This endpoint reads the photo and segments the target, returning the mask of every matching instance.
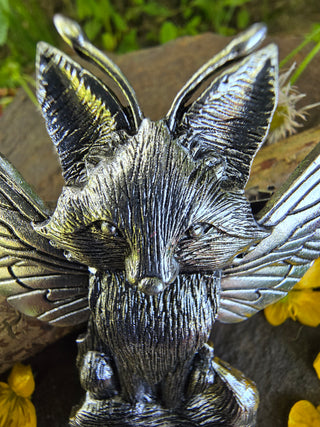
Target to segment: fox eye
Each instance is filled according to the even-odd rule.
[[[92,226],[91,226],[94,231],[102,233],[104,236],[111,237],[116,237],[120,236],[120,233],[118,229],[114,224],[107,221],[102,221],[104,220],[100,221],[96,221],[94,224],[93,222]]]
[[[118,231],[116,226],[106,221],[101,221],[100,225],[100,229],[102,233],[106,235],[114,236],[117,234],[117,230]]]
[[[197,223],[193,225],[187,230],[186,234],[188,238],[195,238],[200,237],[206,233],[211,226],[209,224],[203,223]]]
[[[196,224],[189,228],[187,233],[189,236],[190,237],[199,237],[203,235],[204,233],[204,226],[203,228],[202,224]]]

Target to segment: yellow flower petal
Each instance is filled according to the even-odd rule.
[[[303,290],[299,291],[294,289],[289,294],[290,305],[289,310],[290,315],[293,320],[297,320],[304,325],[316,327],[320,324],[320,292],[309,290]]]
[[[264,311],[267,321],[274,326],[277,326],[284,322],[289,317],[296,321],[296,320],[305,325],[315,327],[320,324],[320,292],[307,289],[298,290],[294,289],[290,291],[286,297],[276,303],[266,307]]]
[[[12,424],[8,424],[13,427],[22,427],[20,426],[29,427],[37,427],[37,422],[35,408],[30,399],[17,396],[17,398],[14,409],[11,413]]]
[[[15,395],[7,383],[0,382],[0,427],[5,427],[9,425],[8,420],[9,413],[10,413],[14,403],[14,399]]]
[[[30,400],[30,399],[18,396],[9,388],[8,392],[5,396],[4,394],[0,395],[0,427],[36,427],[37,425],[36,414],[34,406]]]
[[[320,427],[320,413],[318,409],[310,402],[305,400],[302,400],[295,403],[291,409],[288,420],[288,427]]]
[[[14,365],[8,379],[8,384],[17,395],[26,398],[30,397],[34,391],[35,385],[33,376],[32,371],[30,366],[26,366],[19,363]]]
[[[313,366],[316,372],[319,379],[320,379],[320,354],[319,352],[316,358],[313,363]]]
[[[264,313],[268,322],[274,326],[277,326],[283,323],[286,319],[290,317],[288,307],[288,301],[289,295],[287,295],[287,296],[274,304],[271,305],[265,308]]]
[[[25,366],[18,364],[13,367],[8,379],[8,384],[0,381],[0,427],[36,427],[37,424],[35,408],[30,399],[31,394],[34,390],[34,381],[30,366]]]
[[[275,326],[277,326],[284,322],[289,317],[306,325],[315,327],[320,324],[320,291],[313,289],[320,288],[320,258],[314,262],[312,266],[288,294],[288,295],[281,300],[265,309],[265,315],[268,322]]]
[[[320,258],[318,258],[307,271],[301,279],[295,286],[294,289],[315,288],[320,288]]]

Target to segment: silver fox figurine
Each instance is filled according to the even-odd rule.
[[[236,38],[220,53],[203,66],[181,89],[164,119],[154,122],[144,117],[132,88],[115,64],[89,42],[77,24],[60,16],[55,16],[55,25],[63,38],[78,54],[103,69],[117,87],[118,95],[66,55],[45,43],[39,43],[37,61],[38,97],[49,134],[59,155],[65,184],[54,211],[50,213],[10,164],[2,157],[0,163],[0,186],[1,252],[0,293],[7,296],[8,302],[22,312],[55,325],[74,325],[88,320],[87,333],[79,338],[78,366],[86,398],[70,419],[70,426],[254,426],[259,394],[252,382],[213,355],[213,347],[208,342],[214,322],[240,322],[286,295],[319,255],[320,147],[316,148],[256,219],[244,194],[254,156],[265,140],[275,107],[277,95],[277,49],[273,44],[256,51],[265,36],[265,26],[257,24]],[[212,81],[193,102],[191,96],[208,77]]]

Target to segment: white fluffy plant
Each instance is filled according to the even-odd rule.
[[[320,102],[309,104],[299,107],[298,104],[306,95],[300,92],[295,84],[297,80],[313,58],[320,51],[320,25],[316,25],[311,33],[306,36],[304,41],[285,58],[280,64],[280,69],[284,67],[289,61],[309,43],[316,42],[315,46],[312,49],[297,68],[294,62],[287,71],[280,73],[279,82],[278,103],[271,125],[269,135],[267,140],[267,144],[271,144],[297,132],[298,128],[303,126],[302,121],[307,121],[307,111],[320,105]]]

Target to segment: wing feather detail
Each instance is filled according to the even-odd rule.
[[[60,326],[69,326],[87,320],[89,311],[87,298],[88,286],[88,271],[86,267],[76,263],[68,261],[64,256],[62,251],[54,248],[46,238],[38,235],[31,224],[48,219],[48,213],[42,201],[37,197],[19,174],[7,160],[0,155],[0,295],[6,297],[8,302],[20,312]]]
[[[218,320],[227,323],[239,322],[246,319],[260,310],[284,297],[301,278],[316,258],[320,257],[320,143],[296,170],[285,184],[268,204],[264,212],[260,215],[259,224],[272,230],[270,235],[262,240],[244,256],[236,258],[231,266],[225,269],[222,276],[220,308],[218,312]]]

